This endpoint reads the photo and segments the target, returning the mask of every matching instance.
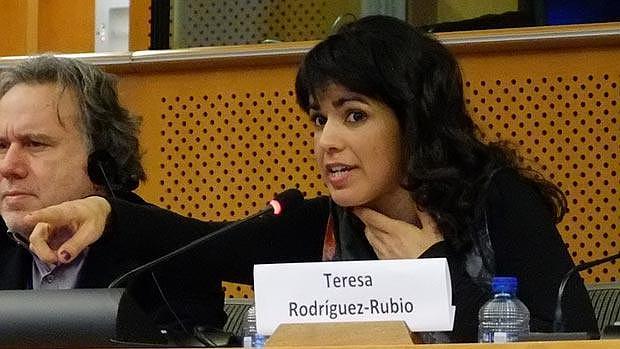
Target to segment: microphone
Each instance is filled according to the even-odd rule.
[[[270,201],[267,207],[260,211],[243,219],[231,223],[217,230],[175,250],[152,261],[133,269],[117,278],[109,284],[108,288],[114,288],[133,276],[138,274],[168,260],[193,248],[215,238],[240,225],[253,220],[264,215],[271,214],[278,216],[301,205],[303,201],[303,196],[299,190],[295,189],[289,189],[277,195],[274,199]]]
[[[570,278],[575,274],[592,267],[612,261],[620,257],[620,253],[606,257],[588,262],[575,266],[568,271],[562,279],[559,287],[558,292],[555,311],[553,323],[553,328],[554,332],[561,332],[564,330],[564,326],[562,316],[562,306],[561,302],[562,300],[565,287]]]

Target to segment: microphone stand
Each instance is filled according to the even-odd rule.
[[[620,257],[620,253],[575,266],[568,271],[563,278],[559,286],[554,317],[553,326],[554,332],[561,332],[564,330],[564,326],[562,316],[562,304],[561,304],[565,287],[567,283],[574,274],[595,266],[612,261]]]
[[[303,196],[299,190],[295,189],[288,189],[278,195],[274,199],[270,201],[268,206],[262,210],[241,220],[235,221],[213,232],[158,258],[138,267],[133,269],[117,278],[109,284],[108,288],[114,288],[130,277],[146,270],[160,263],[162,263],[199,245],[215,238],[237,226],[252,220],[260,216],[271,213],[277,216],[281,215],[285,211],[291,210],[303,202]]]
[[[215,238],[228,231],[229,230],[247,222],[257,217],[274,212],[274,207],[270,205],[262,210],[239,221],[235,221],[216,231],[193,241],[192,242],[154,260],[129,271],[117,278],[109,284],[108,288],[115,288],[130,277],[149,269],[157,264],[162,263],[199,245]]]

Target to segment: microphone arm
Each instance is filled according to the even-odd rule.
[[[589,268],[612,261],[620,257],[620,253],[606,257],[577,265],[570,269],[565,275],[561,281],[558,292],[555,311],[553,323],[553,328],[554,332],[561,332],[564,330],[564,326],[562,316],[562,307],[561,303],[563,296],[564,290],[567,283],[573,275]]]
[[[213,239],[234,228],[254,218],[270,213],[274,213],[274,208],[270,205],[264,209],[242,220],[235,221],[211,233],[193,241],[190,243],[168,253],[145,264],[133,269],[117,278],[109,284],[108,288],[114,288],[131,277],[151,268],[159,263],[163,263],[178,255],[199,245]]]
[[[277,216],[300,205],[303,201],[303,196],[299,190],[295,189],[289,189],[276,196],[276,199],[270,201],[268,206],[262,210],[241,220],[235,221],[213,232],[158,258],[138,267],[133,269],[117,278],[109,284],[108,288],[114,288],[131,277],[137,274],[149,269],[158,264],[166,261],[197,246],[215,238],[232,229],[240,225],[260,216],[271,213]]]

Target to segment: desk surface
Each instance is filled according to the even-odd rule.
[[[580,340],[578,341],[553,341],[531,342],[510,343],[504,344],[493,344],[492,348],[533,349],[597,349],[601,348],[610,349],[620,349],[620,340]],[[415,349],[436,349],[446,347],[444,348],[457,349],[478,349],[483,348],[490,344],[472,343],[464,343],[462,344],[450,344],[436,345],[429,344],[419,345],[415,345]]]
[[[505,348],[516,349],[620,349],[620,338],[613,340],[590,340],[568,341],[554,341],[532,342],[525,342],[501,344],[462,343],[456,344],[421,344],[407,345],[385,346],[367,345],[321,346],[321,348],[335,349],[339,348],[344,349],[367,349],[400,348],[423,349],[475,349],[494,348],[501,349]],[[316,349],[316,346],[293,346],[291,347],[276,347],[279,349],[289,348],[302,349]]]

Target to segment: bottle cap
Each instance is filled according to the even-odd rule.
[[[516,277],[510,276],[502,276],[500,277],[493,277],[492,282],[492,291],[494,294],[501,293],[507,293],[512,295],[516,295],[517,288],[518,282]]]

